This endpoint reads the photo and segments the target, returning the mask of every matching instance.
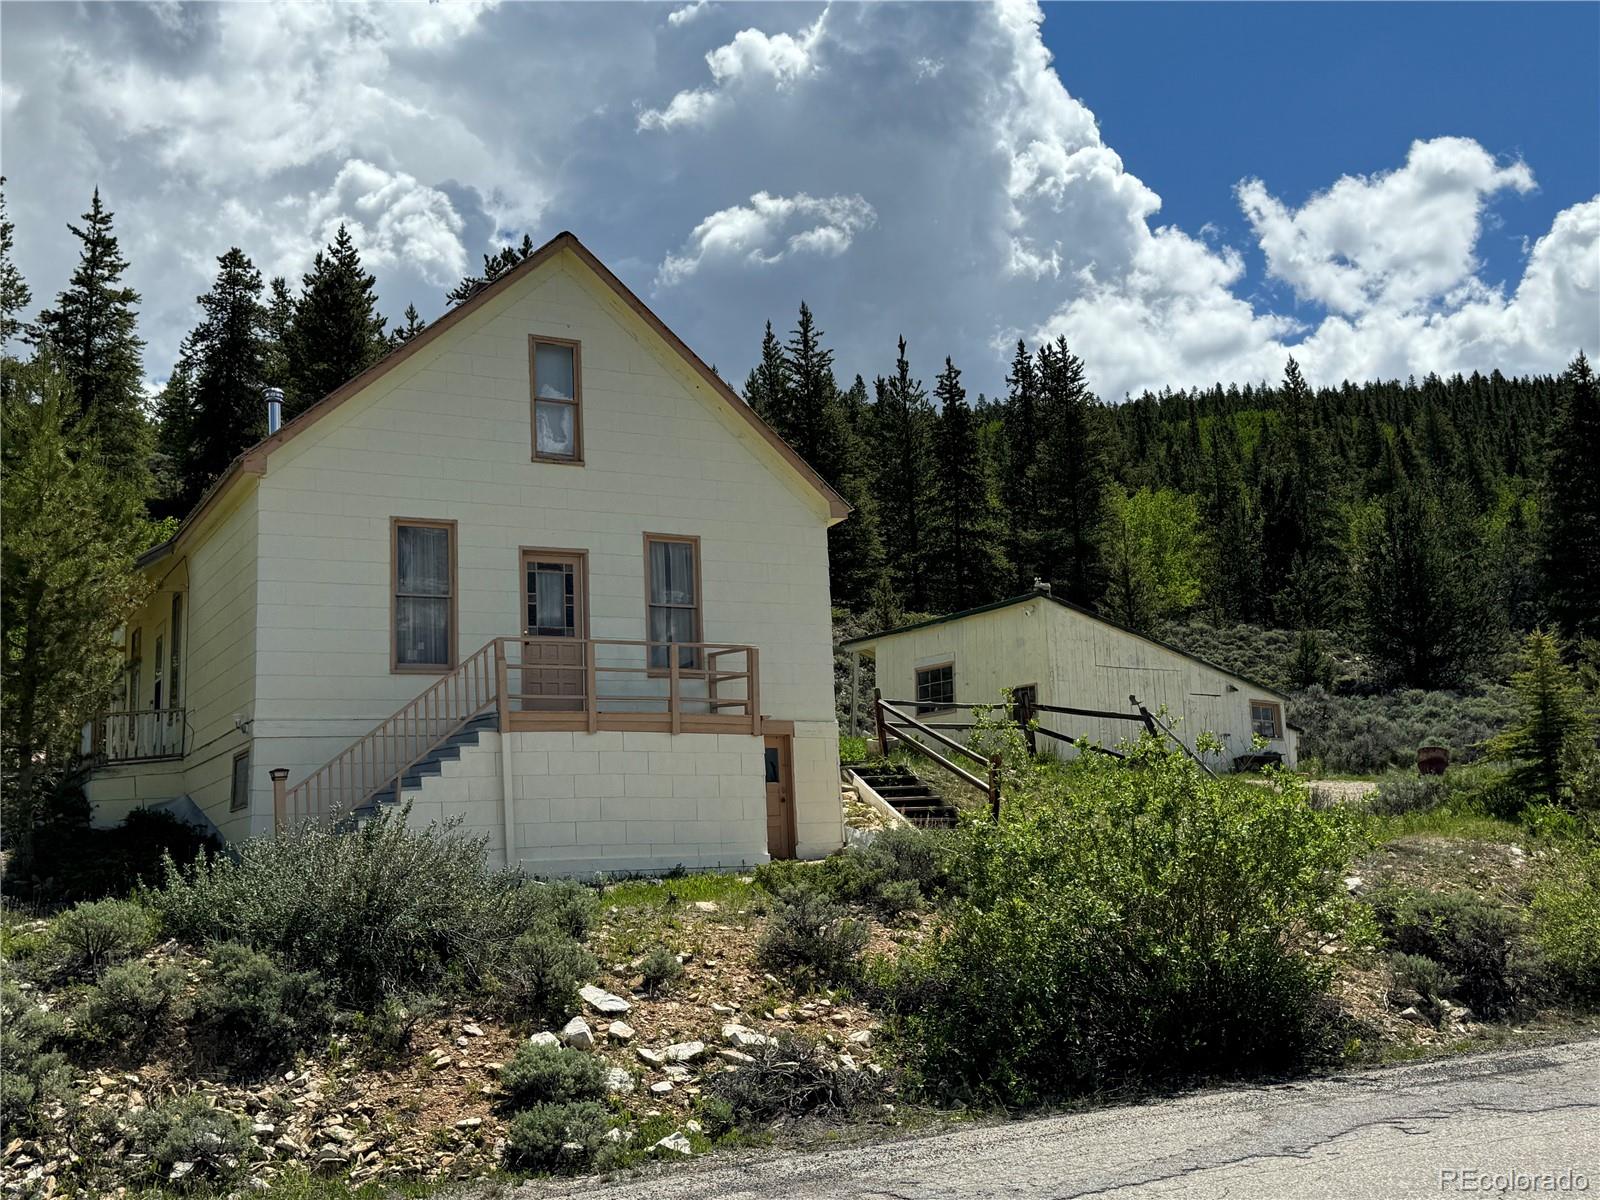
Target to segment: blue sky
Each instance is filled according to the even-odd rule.
[[[237,244],[267,273],[296,281],[341,222],[348,225],[392,319],[411,303],[433,320],[449,287],[500,242],[573,230],[705,358],[739,381],[755,358],[766,317],[786,333],[801,298],[810,303],[845,375],[890,373],[898,335],[910,339],[913,371],[929,380],[951,354],[974,392],[999,389],[1014,340],[1067,337],[1100,394],[1277,378],[1292,352],[1315,383],[1498,368],[1509,373],[1558,371],[1580,347],[1600,354],[1600,5],[1326,4],[817,4],[678,0],[673,4],[307,3],[0,4],[0,146],[20,265],[41,303],[60,290],[76,251],[65,231],[97,184],[114,212],[141,305],[149,382],[161,385],[225,249]]]
[[[1414,139],[1448,135],[1472,138],[1492,153],[1533,163],[1540,186],[1530,194],[1501,196],[1492,207],[1503,227],[1487,232],[1477,247],[1486,280],[1516,282],[1524,261],[1524,240],[1541,236],[1561,209],[1600,192],[1600,3],[1046,3],[1043,38],[1068,89],[1096,112],[1103,135],[1129,168],[1163,197],[1162,218],[1194,231],[1209,223],[1235,234],[1243,224],[1231,190],[1240,178],[1258,174],[1285,200],[1299,204],[1338,175],[1390,170]],[[1293,306],[1293,295],[1268,288],[1275,302]],[[1251,276],[1259,278],[1262,255],[1250,251]]]

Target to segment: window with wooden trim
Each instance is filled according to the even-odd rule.
[[[1250,706],[1251,726],[1253,734],[1270,740],[1282,738],[1282,724],[1281,705],[1274,702],[1261,700],[1252,700]]]
[[[955,702],[953,663],[946,663],[916,669],[916,709],[919,714],[952,707]]]
[[[581,374],[581,345],[575,341],[531,335],[529,339],[533,457],[535,461],[582,463]]]
[[[393,521],[392,669],[398,672],[447,670],[456,666],[457,614],[456,522],[398,518]]]
[[[142,639],[141,630],[135,629],[131,631],[127,672],[127,686],[126,711],[138,711],[142,703]]]
[[[646,569],[647,639],[652,643],[690,643],[702,641],[701,593],[698,538],[690,537],[645,534]],[[651,669],[667,670],[670,661],[668,645],[652,645],[647,652]],[[699,648],[684,647],[677,650],[679,667],[697,669],[700,661]]]
[[[170,616],[170,637],[171,641],[168,663],[168,705],[175,708],[181,705],[181,656],[183,636],[182,624],[183,616],[183,593],[175,593],[172,598]]]
[[[229,811],[243,811],[249,806],[249,773],[250,752],[246,750],[235,755],[233,759]]]

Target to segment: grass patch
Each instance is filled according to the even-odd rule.
[[[754,884],[746,881],[748,877],[718,873],[697,873],[671,877],[629,880],[606,886],[601,893],[602,907],[616,907],[621,910],[651,910],[666,912],[687,904],[703,901],[717,902],[719,907],[737,910],[747,906],[756,892]]]
[[[1372,815],[1367,818],[1369,831],[1375,841],[1390,842],[1406,836],[1429,835],[1511,844],[1521,844],[1526,833],[1521,825],[1476,811],[1446,805],[1435,809],[1386,816]]]

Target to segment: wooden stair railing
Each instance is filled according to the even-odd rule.
[[[478,716],[498,705],[504,672],[504,639],[495,639],[482,647],[384,721],[279,797],[275,786],[275,823],[278,828],[295,823],[338,818],[392,784],[398,800],[405,772]]]
[[[893,707],[893,703],[882,698],[881,690],[874,689],[873,713],[881,751],[887,756],[891,737],[905,745],[915,753],[928,758],[984,794],[988,801],[992,819],[999,820],[1001,797],[999,785],[1003,760],[998,755],[987,759],[954,739],[917,720],[912,716]],[[908,728],[919,732],[987,769],[987,778],[981,778],[934,750],[906,732]]]

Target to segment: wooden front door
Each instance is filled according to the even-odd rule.
[[[773,859],[789,859],[795,856],[795,829],[792,778],[792,738],[785,736],[766,736],[764,749],[769,857]]]
[[[520,670],[510,683],[519,693],[520,702],[514,706],[524,711],[584,711],[587,679],[584,640],[587,636],[586,587],[586,555],[577,551],[522,549],[521,556],[524,640]]]

